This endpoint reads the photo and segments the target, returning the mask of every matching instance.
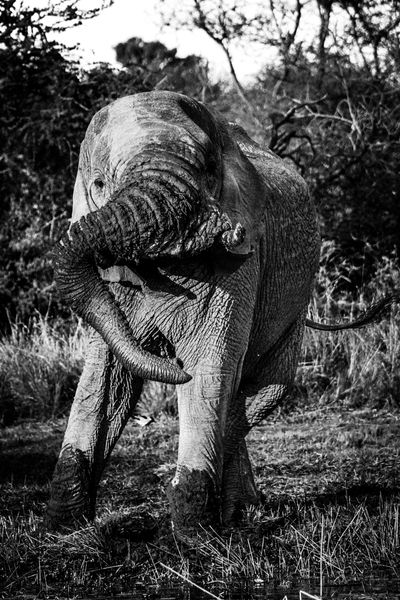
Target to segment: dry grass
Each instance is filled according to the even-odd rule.
[[[341,402],[353,407],[369,406],[378,407],[387,406],[396,407],[400,405],[400,309],[395,306],[376,323],[359,330],[330,333],[309,329],[305,331],[302,356],[297,375],[297,401],[301,406],[313,404],[321,406]],[[342,262],[339,268],[334,269],[325,267],[335,249],[332,244],[327,243],[323,246],[322,263],[315,293],[312,300],[310,312],[314,319],[326,322],[344,321],[355,318],[375,301],[400,288],[400,272],[397,260],[393,258],[383,257],[376,272],[375,278],[366,285],[356,298],[340,290],[351,274],[352,268],[350,264]]]
[[[396,309],[390,317],[361,331],[329,333],[306,330],[303,351],[303,359],[300,363],[296,379],[298,391],[304,396],[306,401],[310,400],[320,405],[342,401],[350,406],[357,407],[368,405],[379,408],[385,406],[396,407],[400,405],[400,314]]]
[[[0,421],[7,425],[17,419],[26,418],[46,419],[58,417],[68,411],[83,364],[86,335],[79,321],[71,335],[63,332],[38,315],[28,326],[16,323],[12,326],[11,335],[0,340]]]

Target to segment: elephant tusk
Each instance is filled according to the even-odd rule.
[[[126,266],[115,265],[106,269],[98,268],[99,274],[103,280],[112,283],[127,282],[131,283],[134,287],[143,287],[146,283],[145,279],[139,275],[136,271]]]

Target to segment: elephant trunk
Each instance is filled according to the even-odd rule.
[[[148,195],[138,187],[130,187],[121,192],[96,212],[87,215],[72,225],[68,234],[64,236],[55,249],[54,254],[55,279],[60,293],[72,306],[78,315],[99,332],[119,361],[130,371],[139,377],[174,384],[185,383],[192,378],[173,361],[153,355],[143,350],[135,338],[124,314],[115,301],[107,286],[98,273],[97,265],[108,266],[123,261],[139,261],[142,256],[156,255],[158,249],[165,250],[176,232],[183,229],[188,218],[188,207],[187,198],[181,198],[175,211],[161,203],[150,203]]]

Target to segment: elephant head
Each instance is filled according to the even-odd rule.
[[[142,378],[174,383],[186,383],[191,377],[172,360],[155,356],[143,350],[134,336],[124,315],[106,284],[99,275],[99,269],[117,265],[130,265],[133,269],[143,260],[196,255],[215,246],[226,252],[247,255],[258,240],[257,226],[265,205],[258,200],[265,195],[264,187],[251,163],[232,141],[226,124],[200,103],[181,95],[168,92],[149,92],[125,97],[116,101],[96,114],[90,124],[81,148],[79,171],[74,191],[80,201],[74,203],[73,223],[54,251],[55,278],[61,296],[71,303],[76,313],[99,332],[119,361],[134,374]],[[241,190],[243,186],[247,188],[244,202]],[[249,191],[249,172],[252,185]]]

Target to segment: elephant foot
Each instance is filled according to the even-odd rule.
[[[52,530],[75,529],[80,525],[94,519],[94,500],[90,493],[89,477],[87,460],[81,450],[74,448],[68,444],[63,448],[55,469],[51,486],[51,493],[45,520],[46,528]]]
[[[192,470],[186,467],[180,467],[178,472],[167,489],[167,496],[170,504],[172,520],[174,532],[178,538],[185,542],[189,539],[194,539],[197,535],[199,529],[199,525],[206,527],[220,522],[220,501],[213,482],[209,474],[204,471]]]
[[[222,521],[224,526],[230,526],[239,523],[242,519],[244,510],[249,506],[260,504],[260,495],[256,486],[250,461],[248,454],[245,440],[241,439],[236,452],[228,458],[224,467],[222,502]]]

